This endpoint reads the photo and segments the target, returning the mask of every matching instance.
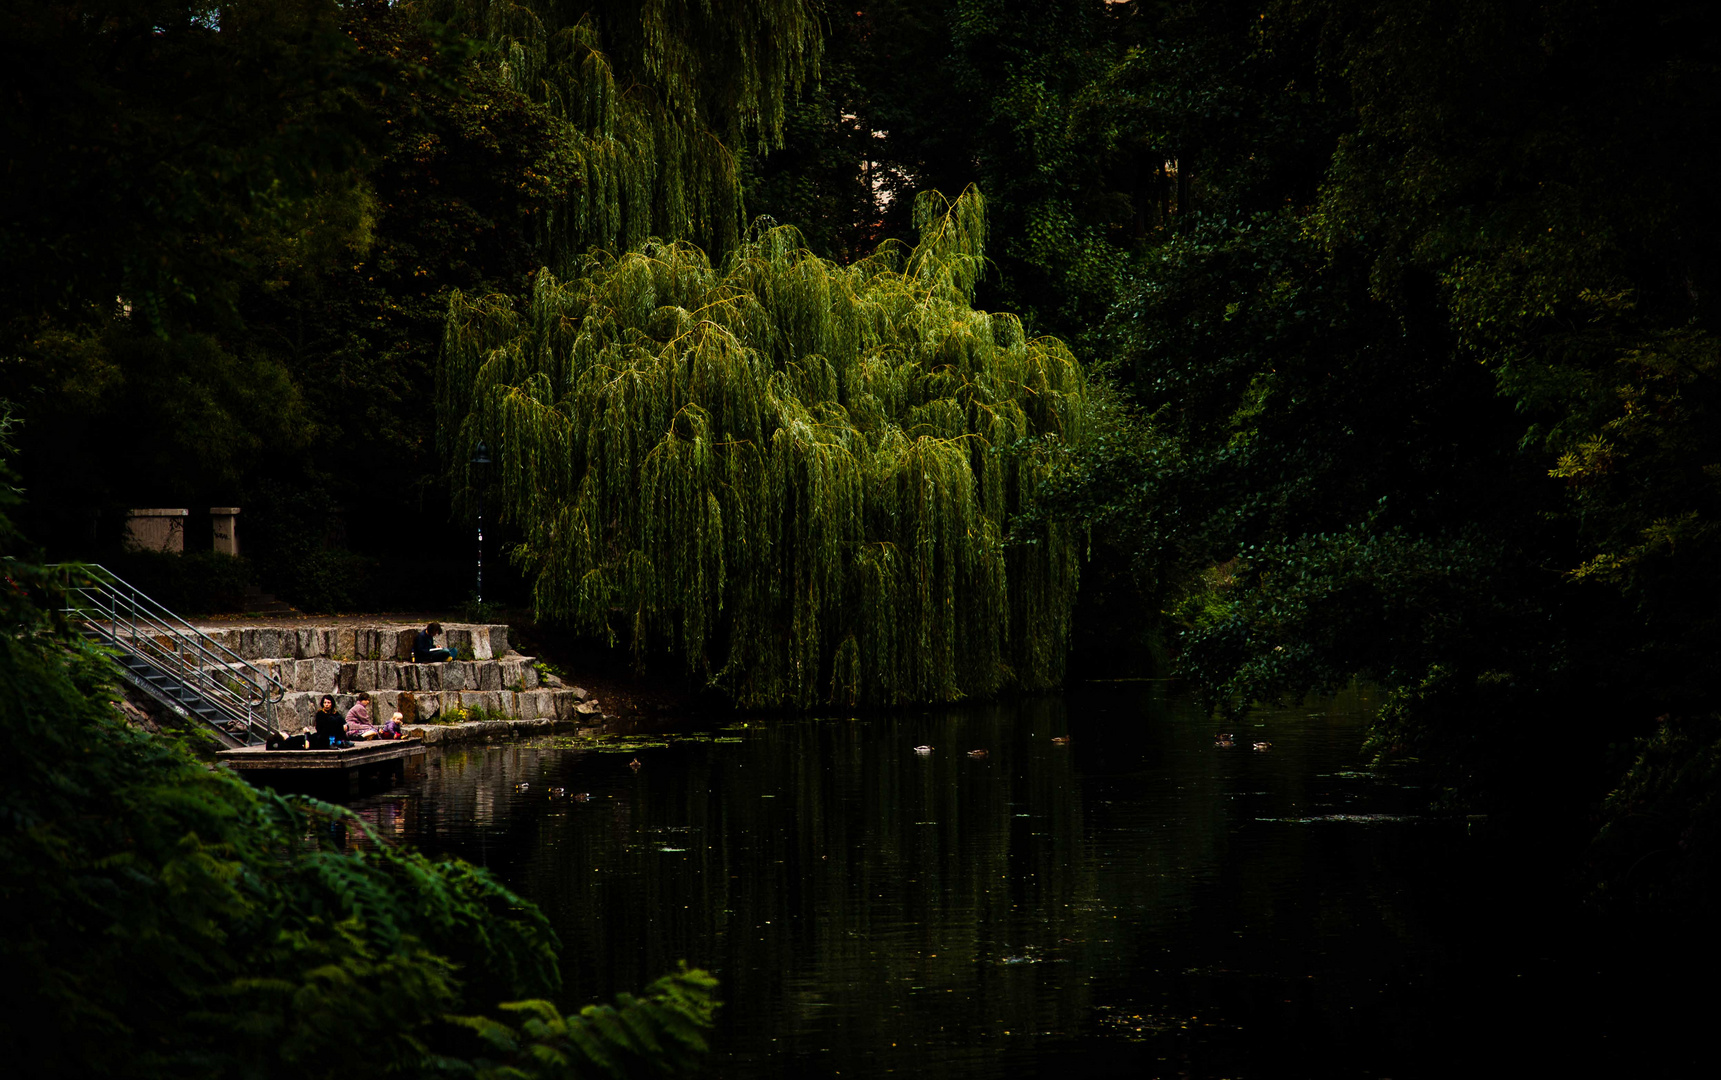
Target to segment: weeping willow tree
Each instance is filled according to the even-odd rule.
[[[590,255],[568,281],[541,271],[530,299],[455,296],[447,326],[438,410],[457,462],[480,440],[500,449],[490,494],[525,537],[513,554],[533,580],[537,616],[601,634],[625,633],[639,654],[664,649],[747,705],[947,701],[1015,685],[1037,689],[1059,681],[1078,571],[1076,538],[1051,524],[1026,537],[1007,534],[1015,515],[1031,498],[1059,444],[1081,439],[1088,409],[1087,381],[1071,353],[1055,338],[1027,339],[1017,318],[971,308],[984,245],[983,199],[972,188],[953,204],[925,195],[917,207],[918,246],[889,245],[847,268],[811,255],[792,228],[755,228],[718,270],[692,245],[655,242],[624,256]]]
[[[514,89],[544,104],[573,128],[582,181],[564,193],[546,219],[541,240],[545,264],[564,274],[591,245],[634,251],[650,236],[685,239],[714,252],[729,252],[738,241],[742,217],[739,182],[731,149],[753,139],[768,145],[779,143],[786,106],[807,79],[816,74],[821,48],[817,0],[415,0],[411,8],[492,46],[487,63]]]

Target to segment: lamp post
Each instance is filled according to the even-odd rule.
[[[483,527],[483,481],[487,472],[487,467],[492,463],[487,446],[482,440],[476,444],[469,464],[475,468],[478,491],[477,502],[477,564],[476,601],[482,605]]]

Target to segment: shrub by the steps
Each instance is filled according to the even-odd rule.
[[[133,550],[110,556],[105,564],[116,574],[174,612],[183,615],[199,615],[238,612],[248,609],[247,590],[254,579],[254,567],[247,559],[212,551],[176,553]]]
[[[39,1077],[373,1077],[379,1075],[494,1075],[499,1024],[483,1025],[484,1043],[450,1016],[491,1012],[504,1000],[553,994],[559,983],[555,938],[542,914],[480,869],[456,860],[435,861],[377,838],[347,810],[306,799],[287,799],[199,763],[177,739],[134,731],[119,718],[111,660],[64,625],[52,576],[43,569],[8,560],[0,602],[0,968],[0,1057]],[[554,1022],[645,1075],[677,1072],[700,1050],[712,1003],[709,980],[687,971],[654,988],[639,1020],[681,1039],[676,1047],[659,1047],[610,1026]],[[519,1078],[558,1073],[530,1053],[507,1067]],[[342,851],[347,830],[365,832],[371,843]],[[0,551],[18,542],[0,513]],[[628,1017],[642,1003],[623,1001]]]

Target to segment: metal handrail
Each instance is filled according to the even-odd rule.
[[[198,694],[218,710],[244,725],[244,744],[263,743],[276,734],[275,707],[285,698],[285,688],[278,679],[217,641],[99,564],[64,565],[68,615],[83,620],[102,640],[124,652],[136,655]]]

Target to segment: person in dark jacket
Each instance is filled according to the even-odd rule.
[[[453,660],[454,654],[449,648],[438,648],[434,646],[434,637],[443,633],[443,627],[437,622],[431,622],[414,637],[413,654],[416,662],[423,663]]]
[[[325,749],[347,745],[345,739],[345,717],[337,710],[334,696],[324,695],[321,699],[320,707],[314,718],[315,729],[309,740],[309,747],[313,749]]]

